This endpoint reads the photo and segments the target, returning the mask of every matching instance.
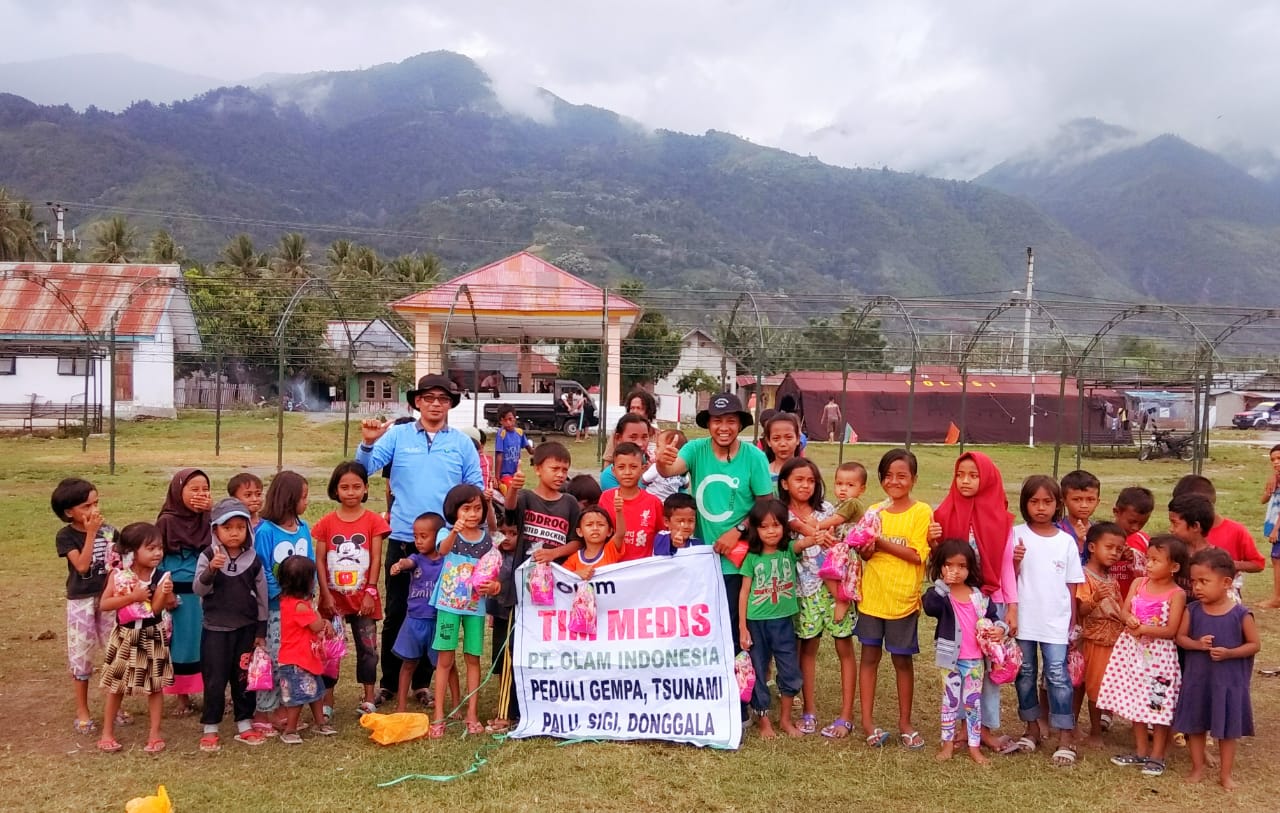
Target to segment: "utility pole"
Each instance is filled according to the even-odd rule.
[[[55,218],[55,235],[54,239],[55,251],[55,258],[58,263],[63,262],[63,249],[65,242],[65,213],[69,210],[60,203],[47,200],[46,205],[53,211]]]
[[[1029,429],[1029,439],[1028,444],[1030,448],[1035,448],[1035,373],[1031,369],[1030,349],[1031,343],[1031,321],[1033,294],[1034,266],[1034,258],[1033,247],[1027,246],[1027,278],[1025,294],[1022,361],[1023,371],[1030,374],[1031,391],[1030,400]]]

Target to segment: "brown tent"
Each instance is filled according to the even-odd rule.
[[[913,442],[943,443],[952,424],[961,426],[961,402],[967,397],[964,441],[974,443],[1025,443],[1029,436],[1028,419],[1031,407],[1032,379],[1030,375],[972,373],[968,375],[967,396],[962,396],[962,383],[957,370],[931,367],[917,372],[911,423]],[[825,438],[826,429],[820,425],[824,405],[834,396],[848,426],[865,442],[896,443],[905,440],[910,389],[910,374],[849,372],[845,388],[841,372],[797,371],[786,375],[777,391],[777,408],[797,414],[810,437]],[[1056,375],[1038,375],[1034,382],[1036,442],[1055,443],[1061,413],[1061,442],[1074,445],[1079,437],[1080,406],[1074,379],[1068,378],[1064,403],[1059,402],[1060,377]],[[1106,425],[1107,405],[1114,394],[1096,390],[1086,395],[1085,426]]]

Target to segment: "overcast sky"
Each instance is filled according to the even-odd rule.
[[[569,101],[607,107],[648,125],[698,133],[715,128],[848,166],[889,167],[966,178],[1043,140],[1065,119],[1093,116],[1149,134],[1174,132],[1205,146],[1280,147],[1280,3],[1243,0],[1012,2],[901,0],[892,3],[705,0],[502,2],[390,2],[386,0],[248,3],[229,0],[61,0],[56,3],[0,0],[0,17],[9,33],[0,61],[22,61],[87,52],[119,52],[177,69],[233,81],[269,73],[359,68],[437,49],[455,50],[475,58],[504,84],[535,82]]]

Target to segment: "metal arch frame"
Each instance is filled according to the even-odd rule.
[[[903,318],[908,327],[912,344],[909,378],[909,392],[907,410],[907,427],[904,448],[911,449],[918,360],[920,353],[920,345],[919,334],[914,321],[900,299],[890,295],[877,295],[871,297],[866,301],[852,327],[851,332],[856,332],[862,325],[869,314],[875,312],[893,311]],[[847,415],[846,401],[847,379],[842,391],[841,415]],[[842,433],[841,440],[841,459],[843,454],[844,437]]]
[[[478,326],[478,318],[472,293],[468,285],[462,282],[456,289],[443,327],[440,341],[441,363],[441,372],[447,376],[449,366],[448,359],[448,342],[450,328],[460,296],[465,295],[469,306],[473,325],[473,334],[477,344],[473,362],[473,381],[475,385],[475,390],[473,399],[473,424],[479,427],[479,383],[478,379],[480,348],[480,336]]]
[[[350,332],[348,320],[341,306],[341,301],[332,287],[323,279],[312,276],[306,276],[290,298],[273,333],[277,352],[278,375],[277,380],[278,391],[277,420],[277,473],[283,469],[284,413],[284,362],[283,333],[307,290],[317,285],[333,302],[337,316],[341,321],[348,340],[347,362],[348,380],[354,367],[354,342]],[[350,395],[346,392],[344,420],[344,458],[349,454],[350,410]]]
[[[1202,358],[1206,369],[1204,402],[1204,421],[1207,422],[1207,407],[1209,382],[1215,360],[1220,361],[1215,341],[1211,341],[1197,324],[1176,307],[1159,303],[1145,303],[1126,308],[1113,316],[1097,330],[1076,358],[1075,371],[1078,392],[1080,396],[1081,434],[1077,441],[1076,458],[1076,468],[1081,467],[1083,454],[1083,414],[1084,410],[1081,373],[1083,366],[1099,343],[1117,326],[1138,315],[1157,313],[1167,314],[1191,333],[1198,345],[1196,367],[1200,366]],[[1196,451],[1193,461],[1193,472],[1200,473],[1207,450],[1207,433],[1202,433],[1196,446]],[[1201,414],[1200,389],[1197,385],[1194,390],[1193,414]]]
[[[994,321],[1005,313],[1016,308],[1030,309],[1047,322],[1052,332],[1062,345],[1064,362],[1059,377],[1059,407],[1057,413],[1057,425],[1055,433],[1054,476],[1058,475],[1065,403],[1065,389],[1068,370],[1073,367],[1069,362],[1073,360],[1072,348],[1068,339],[1052,314],[1035,299],[1028,299],[1024,296],[1015,296],[1007,299],[992,309],[978,326],[963,348],[959,370],[962,384],[961,417],[959,437],[960,452],[964,453],[967,416],[967,379],[969,358],[977,343]]]
[[[1213,350],[1213,356],[1206,356],[1204,380],[1205,396],[1200,406],[1200,412],[1197,416],[1197,422],[1200,430],[1196,456],[1193,460],[1193,471],[1198,474],[1202,472],[1204,459],[1208,453],[1208,446],[1210,410],[1209,395],[1212,386],[1214,358],[1218,358],[1217,349],[1221,344],[1241,330],[1267,319],[1280,318],[1280,309],[1254,310],[1230,323],[1215,335],[1210,344]]]
[[[71,300],[67,297],[51,278],[33,271],[18,269],[8,269],[0,273],[6,278],[20,279],[38,286],[52,294],[57,302],[63,307],[81,329],[85,340],[85,356],[86,364],[82,424],[82,452],[86,451],[90,429],[88,416],[89,406],[89,366],[95,347],[102,352],[102,337],[93,330]]]
[[[763,399],[763,368],[766,354],[763,321],[756,299],[750,291],[741,291],[731,308],[729,318],[726,324],[726,335],[731,336],[738,311],[744,300],[749,301],[756,318],[756,326],[758,334],[755,363],[756,373],[756,383],[755,387],[756,407],[753,419],[753,443],[758,443],[760,433],[759,418],[762,411]],[[721,358],[721,385],[727,387],[727,359]]]

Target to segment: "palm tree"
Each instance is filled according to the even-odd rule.
[[[357,247],[350,239],[339,239],[331,243],[326,253],[326,258],[331,277],[335,279],[343,279],[348,277],[354,264],[354,257]]]
[[[235,270],[245,279],[257,279],[261,277],[261,271],[267,264],[265,255],[261,255],[257,252],[252,239],[248,234],[242,233],[232,238],[222,250],[220,264]]]
[[[415,290],[426,288],[438,282],[443,273],[443,267],[438,257],[431,254],[420,256],[416,252],[398,256],[384,266],[384,275],[394,282],[402,284]]]
[[[97,223],[94,229],[94,246],[90,254],[91,261],[101,263],[129,263],[129,256],[135,253],[136,234],[123,216],[114,216],[108,220]]]
[[[152,261],[158,263],[181,263],[185,258],[184,248],[176,244],[171,233],[161,228],[152,238],[149,248],[149,256]]]
[[[303,279],[309,276],[308,263],[310,255],[306,245],[306,238],[302,234],[294,232],[283,235],[280,239],[276,256],[270,263],[272,269],[278,277],[294,281]]]
[[[41,225],[35,218],[33,209],[29,201],[12,198],[4,188],[0,186],[0,260],[17,260],[40,259],[42,255],[36,238],[36,234]]]

